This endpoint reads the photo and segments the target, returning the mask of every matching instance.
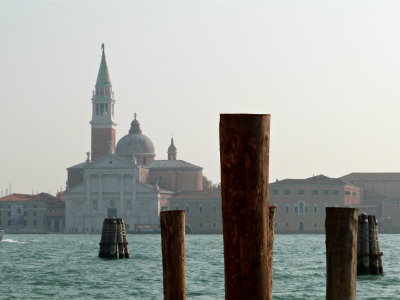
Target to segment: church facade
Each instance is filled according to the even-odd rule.
[[[159,230],[159,212],[168,209],[168,200],[171,196],[180,192],[197,191],[203,191],[203,179],[202,168],[182,160],[177,160],[177,149],[172,138],[168,148],[168,160],[157,160],[152,140],[143,134],[136,113],[128,133],[116,143],[116,126],[114,108],[116,103],[113,92],[104,50],[102,45],[102,56],[96,84],[92,97],[91,142],[91,153],[88,152],[86,161],[70,167],[66,170],[68,174],[67,186],[64,196],[66,207],[66,218],[65,231],[73,233],[100,232],[104,218],[111,217],[123,218],[128,232],[137,232],[145,230]]]

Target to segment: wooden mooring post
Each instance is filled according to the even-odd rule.
[[[327,275],[326,300],[356,300],[357,257],[358,209],[354,208],[332,207],[326,207],[326,214],[325,224],[326,242]]]
[[[162,243],[163,280],[164,294],[164,300],[182,300],[186,299],[185,288],[185,210],[174,210],[172,211],[165,211],[160,213],[160,219]]]
[[[114,259],[119,257],[120,258],[129,258],[128,241],[127,243],[125,225],[121,218],[106,218],[103,222],[102,234],[100,243],[99,256],[101,258],[107,258]]]
[[[220,114],[220,151],[221,173],[222,205],[224,252],[225,276],[225,299],[271,299],[271,274],[270,265],[272,261],[272,248],[268,245],[269,215],[268,187],[270,115],[230,114]]]
[[[382,253],[380,250],[378,234],[378,223],[374,215],[367,215],[364,213],[359,216],[359,227],[358,246],[358,250],[357,275],[379,275],[383,274],[382,257]]]
[[[272,278],[273,272],[272,268],[273,264],[273,255],[274,237],[275,217],[276,207],[274,206],[269,206],[269,210],[268,231],[268,237],[267,241],[268,251],[268,268],[269,288],[269,299],[272,299],[272,285],[273,283]]]

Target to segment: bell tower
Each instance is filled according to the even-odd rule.
[[[100,66],[94,91],[92,97],[92,120],[90,121],[91,127],[91,143],[92,161],[96,160],[96,159],[109,153],[109,149],[115,150],[115,141],[116,125],[114,118],[114,107],[115,101],[105,56],[104,44],[102,44],[102,54]]]

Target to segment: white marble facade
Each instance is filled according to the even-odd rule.
[[[79,184],[67,189],[65,193],[66,211],[66,232],[76,232],[80,233],[87,232],[101,232],[104,218],[111,217],[123,218],[127,227],[127,231],[134,231],[136,225],[159,225],[160,199],[159,187],[146,184],[138,181],[138,176],[141,168],[134,161],[125,159],[110,153],[93,162],[89,162],[75,166],[83,170],[83,182]]]

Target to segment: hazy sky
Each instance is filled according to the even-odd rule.
[[[220,113],[271,113],[270,180],[289,178],[302,178],[322,173],[333,178],[352,172],[400,172],[400,33],[400,1],[240,1],[141,1],[100,2],[90,1],[0,2],[0,50],[1,126],[0,189],[4,192],[11,182],[12,192],[55,191],[66,185],[66,168],[86,160],[85,152],[90,151],[91,96],[100,63],[101,43],[105,43],[107,60],[116,100],[117,139],[127,134],[136,111],[143,131],[153,141],[158,159],[167,159],[166,151],[173,134],[179,158],[203,167],[205,176],[219,183],[219,151],[218,130]]]

